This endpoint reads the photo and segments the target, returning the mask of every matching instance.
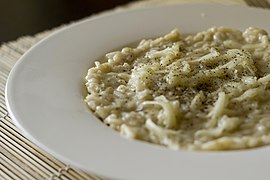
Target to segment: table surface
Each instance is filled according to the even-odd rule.
[[[96,1],[90,0],[29,0],[11,0],[5,1],[1,1],[0,10],[0,43],[9,41],[14,40],[23,35],[32,35],[45,30],[61,25],[61,24],[80,19],[105,10],[110,9],[116,6],[124,4],[135,0],[115,0],[111,1],[105,0],[100,0]]]

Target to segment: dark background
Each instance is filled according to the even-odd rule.
[[[0,44],[7,41],[15,40],[19,37],[23,35],[32,35],[42,31],[56,27],[64,23],[66,23],[86,17],[104,10],[113,8],[116,6],[125,4],[135,0],[0,0]]]

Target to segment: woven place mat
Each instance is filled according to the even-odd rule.
[[[8,75],[10,71],[19,58],[31,47],[39,41],[57,30],[62,28],[64,25],[63,26],[44,32],[38,34],[34,36],[29,36],[21,37],[16,41],[4,43],[0,48],[0,179],[102,179],[96,176],[88,174],[70,167],[52,156],[35,145],[23,136],[13,123],[7,111],[5,103],[5,86]],[[106,13],[110,13],[123,10],[145,6],[161,5],[166,4],[181,3],[216,2],[226,4],[241,5],[245,5],[244,0],[228,0],[224,1],[212,0],[168,0],[147,0],[143,1],[140,1],[112,10],[104,12]]]

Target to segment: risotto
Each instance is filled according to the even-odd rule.
[[[245,149],[270,144],[270,52],[268,35],[266,31],[258,28],[250,27],[243,31],[224,27],[213,27],[197,34],[184,36],[176,29],[162,37],[154,39],[143,40],[134,48],[126,47],[119,51],[112,52],[105,55],[105,60],[95,62],[95,67],[90,68],[86,77],[86,85],[88,92],[85,100],[91,110],[106,124],[126,137],[158,144],[174,149],[201,150],[224,150]]]

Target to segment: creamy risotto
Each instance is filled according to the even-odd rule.
[[[202,150],[229,150],[250,148],[270,144],[270,52],[268,35],[265,30],[251,27],[242,32],[238,30],[224,27],[214,27],[194,35],[182,36],[177,29],[162,37],[155,39],[143,40],[134,48],[126,47],[121,50],[106,54],[104,62],[95,62],[95,67],[89,69],[86,79],[88,94],[85,100],[92,111],[106,124],[128,138],[132,138],[166,146],[175,149]]]

